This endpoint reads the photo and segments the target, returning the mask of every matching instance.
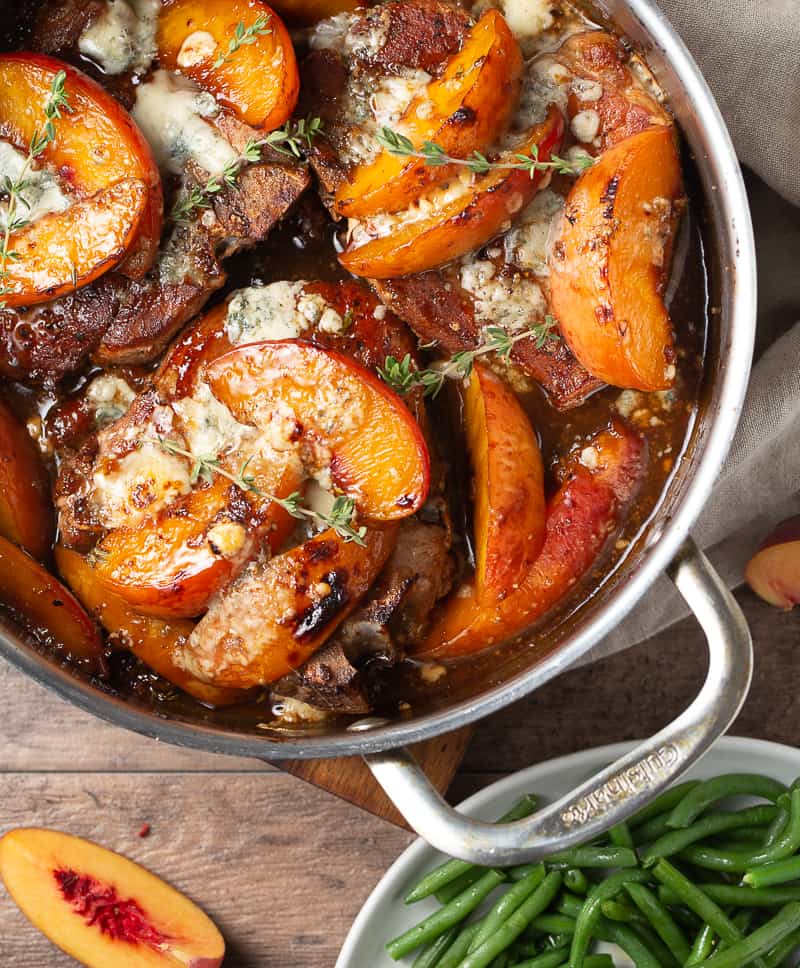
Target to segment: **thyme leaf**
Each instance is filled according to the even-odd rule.
[[[467,379],[471,374],[475,360],[482,356],[493,353],[504,359],[508,358],[514,345],[524,339],[533,339],[537,348],[541,349],[546,343],[560,339],[555,330],[558,324],[554,317],[547,315],[544,321],[517,333],[511,334],[496,325],[485,328],[486,338],[478,347],[456,353],[448,360],[427,369],[417,369],[413,364],[409,353],[401,361],[389,355],[378,372],[382,379],[400,395],[405,395],[417,387],[422,387],[425,396],[437,397],[447,379]]]
[[[213,63],[213,68],[217,69],[231,60],[233,55],[242,47],[254,44],[258,37],[269,34],[273,31],[269,25],[271,18],[269,14],[259,14],[254,22],[247,27],[242,19],[235,25],[234,36],[229,40],[227,52],[219,55]]]
[[[384,126],[375,137],[379,144],[392,155],[422,159],[426,166],[435,167],[451,164],[465,167],[478,174],[483,174],[493,170],[520,170],[527,171],[531,178],[538,172],[551,171],[567,175],[578,175],[593,164],[593,159],[587,154],[568,160],[554,154],[546,161],[539,159],[539,146],[535,144],[529,154],[515,153],[508,156],[508,160],[492,162],[481,152],[475,151],[466,158],[458,158],[447,153],[443,147],[434,142],[424,141],[418,150],[407,136]]]
[[[199,480],[211,480],[215,474],[230,481],[241,490],[255,494],[283,507],[293,517],[299,519],[306,518],[316,520],[334,530],[345,541],[365,546],[366,526],[355,527],[356,509],[354,499],[344,496],[336,497],[330,513],[324,513],[312,510],[304,505],[302,495],[297,491],[283,498],[263,490],[256,485],[255,476],[247,472],[252,458],[245,462],[236,474],[222,467],[219,454],[197,455],[182,446],[180,442],[163,435],[155,438],[146,438],[141,442],[154,444],[168,454],[181,456],[191,461],[190,481],[193,485]]]

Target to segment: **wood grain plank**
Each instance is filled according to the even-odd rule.
[[[332,966],[353,918],[388,865],[413,838],[408,834],[284,774],[148,774],[137,776],[68,774],[5,775],[1,831],[20,825],[49,826],[94,839],[146,865],[197,901],[217,921],[230,946],[224,968],[316,968]],[[68,968],[76,963],[56,950],[27,922],[0,888],[0,936],[3,940],[3,964],[17,968]],[[151,836],[141,840],[137,834],[143,822],[151,823]]]

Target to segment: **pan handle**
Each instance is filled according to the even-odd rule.
[[[451,808],[434,789],[407,749],[371,754],[364,757],[373,774],[402,815],[421,837],[444,854],[484,866],[506,866],[539,860],[555,852],[589,840],[628,817],[672,783],[728,729],[746,698],[752,676],[752,641],[743,613],[701,550],[689,538],[670,567],[670,575],[707,635],[710,662],[706,681],[692,704],[671,724],[563,798],[526,819],[509,824],[495,825],[473,820]]]

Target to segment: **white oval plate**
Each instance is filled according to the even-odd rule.
[[[400,934],[439,907],[434,900],[426,900],[407,907],[402,899],[412,885],[427,871],[442,861],[444,857],[422,840],[417,840],[398,858],[373,891],[353,924],[334,968],[388,968],[411,964],[413,956],[399,963],[392,960],[383,948],[386,941]],[[546,802],[557,799],[632,748],[637,743],[622,743],[602,747],[547,761],[506,777],[466,800],[457,809],[471,816],[488,821],[494,821],[525,793],[537,793]],[[683,778],[704,778],[728,772],[749,772],[764,773],[788,784],[800,775],[800,750],[779,744],[746,738],[724,737]],[[618,956],[619,966],[631,964]]]

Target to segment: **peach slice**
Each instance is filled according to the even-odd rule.
[[[500,602],[481,602],[474,583],[463,586],[446,603],[425,640],[415,651],[417,657],[444,659],[456,658],[487,649],[522,632],[556,605],[594,564],[641,482],[644,466],[644,443],[638,435],[617,422],[611,429],[597,434],[581,452],[581,461],[572,461],[568,477],[548,505],[545,543],[542,552],[519,584],[518,589]]]
[[[563,335],[578,360],[589,372],[610,385],[647,391],[670,388],[674,383],[676,358],[670,319],[661,295],[668,275],[670,251],[682,199],[680,162],[673,132],[665,126],[653,126],[618,143],[601,155],[597,162],[579,177],[567,198],[561,228],[550,258],[551,305]]]
[[[0,399],[0,535],[19,545],[40,561],[49,555],[54,532],[53,510],[50,498],[50,480],[38,449],[25,429],[5,402]]]
[[[513,218],[533,197],[541,184],[543,174],[538,171],[531,176],[526,171],[515,169],[500,169],[479,176],[469,173],[453,183],[438,187],[416,205],[394,216],[382,216],[355,223],[347,248],[338,256],[341,266],[356,275],[378,280],[422,272],[443,265],[480,247],[507,228]],[[536,148],[539,160],[546,161],[559,149],[564,131],[564,117],[557,108],[551,107],[546,120],[534,129],[515,151],[502,155],[499,160],[517,153],[529,154]]]
[[[431,461],[420,427],[400,398],[369,370],[335,351],[298,341],[277,341],[243,345],[222,356],[207,368],[207,379],[213,393],[243,423],[251,424],[266,432],[289,434],[306,452],[312,463],[329,468],[333,485],[355,500],[362,515],[375,520],[393,520],[409,516],[419,510],[428,493]]]
[[[294,49],[288,31],[276,13],[260,0],[166,0],[159,19],[157,41],[159,57],[162,66],[190,77],[248,125],[268,131],[278,128],[292,115],[299,92],[299,76]],[[228,51],[240,23],[246,31],[258,23],[264,23],[263,32],[251,34],[252,42],[241,44],[233,53]]]
[[[163,222],[163,199],[160,175],[148,143],[126,111],[116,99],[80,71],[56,59],[40,54],[21,53],[0,55],[0,135],[24,153],[43,124],[42,112],[30,107],[47,103],[53,80],[60,70],[66,72],[65,89],[72,110],[55,123],[56,137],[37,159],[37,166],[45,165],[58,174],[81,212],[70,215],[71,209],[50,216],[57,224],[60,214],[63,234],[78,233],[86,237],[71,243],[83,258],[55,290],[53,280],[44,281],[41,288],[16,292],[7,299],[10,306],[43,301],[70,290],[76,273],[81,286],[97,276],[97,268],[104,272],[116,264],[123,273],[136,278],[143,276],[155,259]],[[48,270],[47,250],[36,253],[40,272]],[[113,233],[113,245],[101,239],[103,225]],[[89,242],[94,235],[100,248],[95,254]],[[58,228],[54,225],[47,240],[57,240]],[[119,182],[126,186],[108,194]],[[113,212],[120,224],[111,225]],[[30,267],[28,275],[35,276],[35,267]],[[98,226],[92,227],[93,217],[98,218]],[[119,240],[126,240],[120,252]]]
[[[177,664],[176,659],[194,629],[194,623],[186,620],[165,621],[138,613],[121,598],[107,591],[96,580],[95,571],[84,556],[61,545],[55,547],[55,557],[59,571],[88,611],[96,616],[102,627],[155,672],[205,705],[219,707],[242,702],[246,697],[237,690],[216,688],[198,680]]]
[[[117,528],[108,533],[95,547],[95,578],[106,590],[122,598],[141,613],[164,618],[188,618],[201,615],[211,598],[237,575],[264,540],[274,553],[289,536],[296,522],[281,506],[255,492],[244,491],[222,476],[193,488],[190,493],[138,527]],[[296,465],[290,461],[284,466],[260,466],[264,463],[254,460],[248,467],[258,489],[285,498],[303,484]]]
[[[104,667],[103,656],[104,645],[97,628],[74,596],[38,562],[19,547],[0,537],[0,604],[7,607],[33,632],[45,636],[48,641],[61,646],[67,656],[80,666],[92,672],[102,672]]]
[[[546,515],[542,458],[537,438],[523,409],[513,392],[488,368],[478,365],[474,369],[464,394],[464,420],[474,479],[473,524],[476,552],[476,594],[482,602],[500,601],[513,593],[527,574],[544,546]]]
[[[180,661],[190,673],[217,686],[241,689],[270,684],[299,667],[316,652],[357,605],[385,564],[396,542],[397,524],[381,528],[369,528],[363,546],[343,540],[332,528],[267,562],[254,562],[212,607],[189,638]]]
[[[397,130],[419,148],[427,141],[435,141],[449,155],[464,158],[476,150],[485,150],[505,128],[517,102],[523,63],[520,48],[504,19],[496,10],[489,9],[470,31],[460,51],[450,59],[441,77],[432,81],[412,101],[397,125]],[[426,166],[424,160],[399,157],[383,149],[375,160],[358,166],[336,191],[335,210],[340,216],[361,218],[385,211],[396,211],[407,208],[427,186],[444,182],[456,174],[455,165]]]
[[[795,605],[800,604],[800,516],[796,516],[780,523],[762,543],[756,553],[746,565],[745,578],[752,590],[768,603],[785,610],[791,610]]]
[[[209,917],[188,898],[133,861],[89,841],[56,831],[38,828],[19,828],[8,831],[0,840],[0,874],[10,895],[27,919],[61,949],[89,968],[219,968],[225,953],[225,940]]]

